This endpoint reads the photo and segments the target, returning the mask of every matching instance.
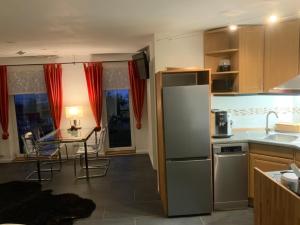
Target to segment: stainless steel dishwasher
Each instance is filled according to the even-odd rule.
[[[248,143],[231,143],[229,144],[213,144],[214,162],[214,210],[225,210],[245,208],[248,206]]]

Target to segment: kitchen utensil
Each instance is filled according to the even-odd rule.
[[[296,164],[292,163],[290,166],[291,168],[298,178],[299,180],[300,176],[300,171],[298,167],[297,168]]]
[[[295,173],[291,172],[286,172],[288,173],[284,173],[281,177],[281,183],[286,186],[291,190],[296,193],[299,193],[299,181],[298,177]]]

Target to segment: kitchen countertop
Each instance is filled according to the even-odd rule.
[[[287,134],[297,136],[299,137],[295,141],[287,142],[282,142],[271,140],[267,140],[265,139],[267,135],[266,135],[265,131],[235,131],[237,132],[233,132],[233,136],[229,138],[212,138],[212,144],[219,144],[240,143],[255,143],[262,144],[273,145],[291,148],[298,149],[300,152],[300,133],[292,133],[274,132],[270,132],[269,135],[274,134]]]

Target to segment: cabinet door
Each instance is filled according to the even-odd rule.
[[[263,91],[263,74],[264,42],[264,26],[249,26],[247,27],[242,27],[239,31],[239,93],[257,93]]]
[[[300,152],[296,152],[295,155],[295,162],[299,168],[300,166]]]
[[[272,171],[289,169],[289,165],[294,162],[293,161],[292,159],[288,159],[263,155],[261,155],[250,153],[249,176],[249,196],[250,198],[254,198],[254,168],[256,167],[265,172]]]
[[[265,39],[265,59],[264,63],[265,67],[264,72],[264,91],[268,91],[273,88],[285,82],[298,74],[299,64],[299,20],[292,20],[273,25],[266,26]]]

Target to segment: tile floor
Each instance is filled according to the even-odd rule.
[[[216,212],[208,216],[185,217],[177,218],[165,218],[162,211],[162,208],[156,186],[156,174],[152,167],[148,155],[137,155],[133,156],[116,157],[112,158],[110,168],[106,177],[92,179],[88,182],[85,180],[75,180],[73,176],[73,165],[72,161],[64,162],[63,169],[60,173],[55,174],[54,179],[50,182],[43,183],[43,189],[51,189],[56,193],[74,193],[86,198],[89,198],[95,201],[97,207],[90,218],[75,221],[75,225],[157,225],[213,225],[253,225],[253,216],[252,209],[222,212]],[[9,164],[0,164],[0,183],[7,182],[13,180],[22,180],[27,172],[30,171],[32,165],[25,163],[13,163]]]

